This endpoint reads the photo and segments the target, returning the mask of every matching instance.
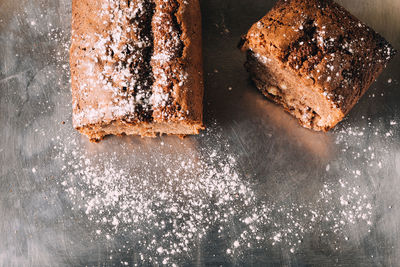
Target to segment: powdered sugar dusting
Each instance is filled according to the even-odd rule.
[[[73,32],[73,49],[76,72],[85,76],[73,75],[72,80],[78,90],[74,95],[74,123],[76,127],[123,118],[128,122],[145,121],[152,120],[153,109],[163,109],[172,104],[176,96],[172,93],[174,85],[182,86],[186,82],[187,76],[183,66],[177,63],[183,48],[181,37],[182,33],[176,21],[175,14],[179,8],[176,1],[165,1],[161,3],[147,0],[133,1],[104,0],[98,12],[100,28],[95,31],[82,32],[79,28]],[[178,112],[172,111],[174,117],[186,115],[186,111]],[[171,110],[163,112],[164,117],[171,116]]]
[[[102,2],[101,7],[98,13],[100,24],[99,29],[95,31],[92,30],[79,35],[80,29],[73,32],[73,45],[79,45],[80,49],[73,49],[74,56],[82,58],[78,60],[77,72],[85,74],[83,78],[79,75],[72,75],[73,83],[77,84],[77,90],[74,100],[74,123],[76,127],[87,123],[91,124],[123,117],[128,121],[144,120],[151,116],[151,104],[149,100],[152,93],[151,87],[153,82],[153,78],[151,72],[150,59],[148,55],[152,53],[153,43],[151,32],[151,26],[152,6],[149,1],[145,0],[127,2],[123,1],[108,0]]]
[[[153,94],[151,97],[151,101],[154,107],[161,110],[160,114],[156,114],[165,119],[172,117],[168,106],[172,100],[176,97],[174,88],[177,86],[183,86],[187,79],[187,74],[182,64],[178,59],[184,52],[184,45],[182,40],[184,33],[179,21],[178,15],[183,13],[186,4],[180,5],[177,1],[169,0],[167,1],[156,1],[156,8],[152,23],[154,29],[158,29],[154,33],[154,52],[152,58],[152,63],[155,80],[153,88]],[[187,112],[182,110],[177,115],[181,117]]]
[[[246,179],[237,157],[230,152],[229,145],[218,130],[210,130],[202,136],[205,146],[193,153],[189,142],[180,144],[183,150],[179,153],[167,153],[175,146],[162,143],[154,152],[142,152],[128,148],[118,155],[113,152],[94,153],[84,148],[73,138],[69,138],[62,146],[60,157],[65,163],[65,178],[61,183],[76,209],[81,210],[90,221],[97,226],[94,235],[112,240],[122,234],[134,237],[135,243],[128,246],[141,256],[142,262],[173,264],[179,264],[191,258],[202,241],[213,232],[219,238],[228,240],[225,250],[227,255],[234,258],[243,256],[255,249],[267,249],[272,246],[287,246],[289,253],[295,253],[302,245],[304,238],[317,234],[320,238],[330,240],[335,236],[339,241],[347,237],[346,230],[354,226],[369,229],[374,211],[371,194],[353,178],[356,174],[349,170],[347,175],[335,180],[324,179],[314,201],[289,201],[285,199],[263,198],[258,195],[257,184]],[[328,173],[338,173],[334,170],[341,167],[337,162],[331,162]],[[130,249],[125,252],[131,253]]]

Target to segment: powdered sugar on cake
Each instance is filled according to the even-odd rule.
[[[182,29],[177,17],[177,13],[182,13],[184,6],[179,5],[178,1],[156,1],[156,7],[154,16],[152,22],[153,28],[158,30],[154,32],[154,52],[152,58],[152,66],[155,81],[153,87],[153,94],[150,99],[155,108],[161,110],[161,116],[167,119],[170,115],[166,109],[170,101],[176,97],[174,88],[177,86],[181,86],[186,82],[187,76],[179,59],[184,52],[184,45],[182,39]],[[178,116],[184,115],[184,112],[177,112]]]
[[[80,41],[81,47],[84,51],[78,67],[85,74],[85,79],[74,81],[78,84],[80,101],[85,103],[85,107],[80,110],[78,101],[74,101],[74,125],[78,127],[88,124],[111,121],[117,119],[123,119],[128,122],[151,121],[154,108],[162,110],[173,103],[175,96],[172,91],[175,85],[180,87],[185,83],[187,75],[182,66],[171,71],[168,69],[176,66],[183,48],[181,37],[181,29],[176,26],[176,13],[163,12],[164,7],[176,6],[176,12],[183,8],[174,0],[159,2],[150,0],[128,1],[106,0],[101,6],[99,13],[102,23],[97,32],[80,36],[76,35],[72,37]],[[175,117],[182,116],[186,114],[178,112]]]

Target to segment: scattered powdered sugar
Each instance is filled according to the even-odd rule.
[[[151,263],[176,264],[188,261],[211,233],[216,233],[216,237],[228,241],[224,252],[231,257],[241,257],[256,249],[265,249],[279,245],[294,253],[300,248],[304,239],[311,235],[317,235],[322,239],[330,240],[334,237],[341,241],[347,238],[346,229],[350,227],[363,227],[368,231],[374,212],[372,196],[354,177],[359,177],[363,173],[347,171],[348,174],[335,180],[325,179],[313,201],[308,200],[292,201],[261,197],[257,193],[257,184],[246,178],[236,156],[230,152],[230,147],[219,130],[209,130],[200,137],[200,146],[194,149],[191,142],[182,142],[178,153],[174,149],[175,145],[162,142],[152,152],[141,146],[133,151],[131,147],[121,147],[123,153],[100,148],[96,152],[86,147],[74,137],[67,137],[61,145],[59,158],[64,162],[62,186],[72,202],[73,209],[77,209],[93,224],[95,236],[109,240],[117,239],[120,235],[133,237],[124,253],[138,253],[142,261]],[[338,163],[332,162],[326,169],[327,173],[337,173]]]
[[[75,208],[81,209],[86,215],[89,220],[98,225],[100,229],[96,230],[96,234],[101,235],[107,234],[112,238],[121,233],[126,233],[135,237],[139,240],[135,247],[144,248],[141,257],[152,262],[173,262],[176,257],[190,256],[197,242],[205,237],[212,226],[222,223],[226,224],[246,210],[255,201],[254,194],[247,183],[242,180],[236,170],[236,162],[234,157],[227,155],[223,155],[217,150],[212,150],[206,155],[163,155],[161,159],[148,154],[150,162],[140,161],[122,165],[117,154],[102,153],[97,155],[91,155],[79,146],[74,139],[70,139],[63,147],[63,152],[59,155],[66,163],[64,169],[66,179],[61,183],[73,202]],[[235,205],[244,207],[244,211],[234,209]]]

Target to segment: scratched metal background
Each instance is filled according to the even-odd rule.
[[[360,151],[369,146],[376,148],[384,169],[372,173],[366,171],[358,181],[373,200],[372,231],[368,232],[362,227],[349,230],[350,239],[341,243],[322,242],[314,237],[307,238],[297,253],[289,253],[287,248],[278,246],[253,253],[237,261],[225,256],[225,251],[218,247],[223,241],[207,240],[187,265],[283,265],[398,266],[400,259],[400,138],[399,124],[390,126],[389,121],[400,121],[400,56],[396,57],[368,92],[380,97],[364,97],[347,118],[336,130],[328,134],[314,133],[299,127],[293,119],[261,96],[249,81],[243,68],[244,56],[236,48],[240,35],[271,8],[275,1],[259,0],[202,0],[204,43],[206,123],[215,121],[224,131],[224,137],[235,146],[233,150],[242,163],[250,167],[254,177],[241,178],[261,181],[266,197],[286,196],[292,201],[313,200],[313,190],[320,187],[326,165],[330,162],[346,162],[347,168],[364,169],[363,163],[346,156],[334,142],[346,127],[366,127],[363,138],[358,139]],[[126,255],[110,259],[105,255],[111,244],[103,242],[93,242],[85,224],[75,216],[61,187],[57,182],[58,167],[52,159],[55,155],[52,137],[62,131],[75,135],[70,123],[70,108],[69,73],[58,61],[66,59],[65,45],[69,39],[71,0],[0,0],[0,266],[103,266],[118,265],[122,259],[132,264],[139,263]],[[400,50],[400,0],[341,0],[339,2],[389,40],[396,48]],[[377,129],[393,131],[391,137],[386,139],[373,133]],[[339,166],[329,177],[334,180],[345,174]],[[123,142],[114,137],[98,145],[107,148],[110,142]],[[35,129],[47,132],[43,137],[35,133]],[[122,245],[116,241],[111,246],[116,249]],[[352,139],[344,134],[344,139],[351,143]],[[363,117],[370,118],[370,128]],[[199,137],[184,140],[189,143]],[[141,141],[134,137],[123,139]],[[338,250],[334,249],[333,243],[339,246]],[[164,139],[173,140],[172,136]]]

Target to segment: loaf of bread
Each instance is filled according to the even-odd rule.
[[[71,81],[73,104],[73,126],[94,141],[98,141],[107,135],[126,135],[156,136],[156,134],[167,134],[183,136],[198,133],[203,128],[202,119],[203,82],[201,46],[201,20],[198,0],[72,0],[72,39],[70,51]]]
[[[353,16],[341,6],[330,0],[280,0],[266,16],[252,26],[247,35],[243,37],[240,46],[243,51],[247,52],[247,59],[246,66],[255,84],[267,98],[281,105],[290,113],[295,116],[304,127],[319,131],[327,131],[341,121],[363,95],[378,76],[391,58],[395,55],[395,51],[388,42],[373,30]]]

